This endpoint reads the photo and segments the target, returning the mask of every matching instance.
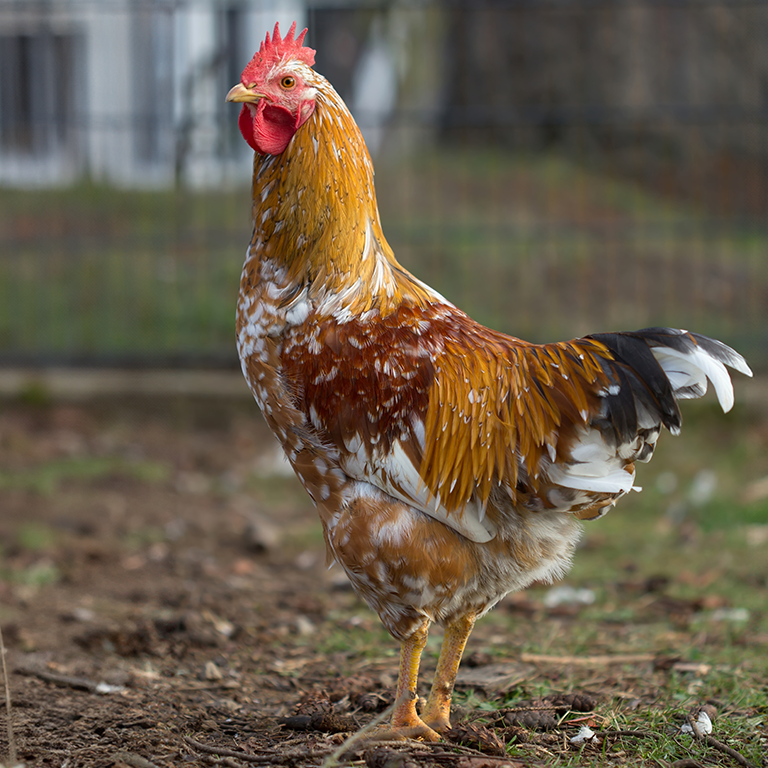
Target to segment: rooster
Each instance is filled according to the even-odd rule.
[[[303,45],[306,30],[295,37],[295,22],[283,38],[276,24],[225,99],[242,105],[238,128],[255,153],[252,189],[254,227],[242,273],[237,311],[237,344],[245,378],[272,431],[320,514],[329,558],[341,564],[355,589],[402,645],[391,735],[436,740],[450,728],[450,702],[461,657],[474,623],[511,591],[562,577],[569,567],[583,521],[598,518],[633,488],[636,463],[650,460],[662,426],[677,434],[682,423],[677,400],[703,396],[709,379],[725,412],[733,405],[733,389],[725,365],[751,376],[744,358],[720,342],[678,329],[650,328],[634,332],[596,334],[569,341],[537,346],[481,326],[398,263],[382,232],[374,188],[374,169],[357,124],[330,83],[312,69],[315,51]],[[416,709],[419,662],[433,621],[446,627],[431,692],[420,716]]]

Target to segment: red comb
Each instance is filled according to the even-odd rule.
[[[268,32],[259,50],[243,71],[241,80],[244,84],[255,81],[257,72],[264,67],[276,64],[285,59],[297,59],[312,67],[315,61],[315,50],[302,45],[307,31],[306,27],[295,39],[296,22],[294,21],[285,37],[281,38],[278,22],[275,26],[271,40]]]

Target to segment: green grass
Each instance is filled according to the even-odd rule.
[[[679,325],[726,337],[762,362],[765,358],[768,296],[768,235],[764,223],[714,218],[692,205],[666,199],[555,156],[443,149],[405,160],[377,163],[377,184],[385,231],[402,263],[486,324],[534,340],[550,340],[595,331],[656,324]],[[243,255],[250,231],[250,194],[248,189],[205,192],[128,192],[84,185],[65,190],[27,191],[0,189],[0,346],[8,352],[111,357],[145,356],[233,357],[234,307]]]
[[[157,483],[166,480],[170,470],[164,465],[158,462],[130,460],[117,457],[90,457],[85,457],[51,460],[28,468],[12,470],[0,470],[0,490],[28,490],[47,495],[55,493],[64,482],[87,482],[115,476],[126,476],[144,483]]]
[[[36,191],[0,190],[0,231],[4,232],[6,257],[0,261],[0,294],[4,311],[0,313],[0,345],[14,351],[115,355],[212,354],[226,344],[232,349],[234,306],[244,248],[250,228],[247,192],[191,195],[162,192],[130,192],[83,186],[63,191]]]

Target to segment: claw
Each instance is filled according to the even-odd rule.
[[[452,729],[451,723],[447,717],[440,717],[433,719],[428,719],[425,724],[432,730],[440,734],[443,734]]]
[[[435,730],[418,718],[414,721],[406,725],[396,726],[391,726],[380,731],[375,731],[371,738],[376,741],[395,741],[416,740],[430,742],[437,742],[442,740],[441,735]]]

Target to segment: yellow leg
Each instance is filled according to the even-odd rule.
[[[422,626],[409,638],[402,643],[401,649],[399,673],[396,695],[396,704],[392,718],[390,731],[378,738],[419,738],[429,741],[437,741],[440,737],[434,730],[428,727],[416,712],[417,687],[420,659],[427,641],[429,620],[425,620]]]
[[[423,721],[436,731],[441,733],[450,729],[450,709],[455,680],[466,644],[475,622],[475,614],[469,614],[446,627],[444,638],[431,691],[423,715]]]

